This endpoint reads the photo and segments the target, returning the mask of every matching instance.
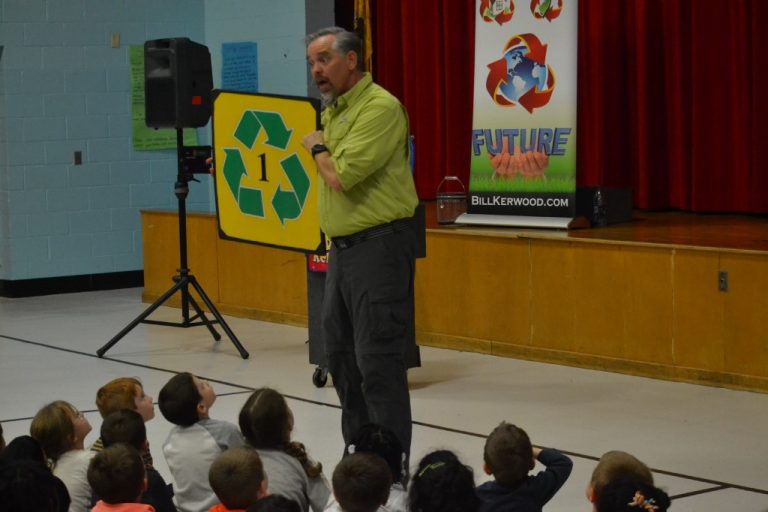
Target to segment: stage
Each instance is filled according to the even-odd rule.
[[[746,216],[635,212],[633,222],[595,229],[563,230],[437,226],[434,217],[435,203],[427,203],[427,258],[418,260],[416,282],[417,338],[420,344],[674,380],[768,392],[768,231],[768,218]],[[298,325],[307,325],[306,259],[302,253],[218,239],[215,215],[190,213],[188,219],[189,267],[223,314]],[[176,212],[142,211],[145,269],[144,302],[151,302],[168,289],[178,266],[178,228]]]

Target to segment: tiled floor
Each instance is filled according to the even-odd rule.
[[[550,511],[590,510],[583,491],[597,458],[606,450],[619,449],[631,452],[654,468],[657,483],[675,497],[672,511],[717,511],[768,512],[768,395],[676,383],[425,347],[421,349],[423,366],[409,372],[414,421],[413,462],[432,448],[445,447],[456,450],[464,461],[474,467],[477,483],[487,479],[481,470],[483,438],[500,420],[512,421],[526,429],[535,444],[558,448],[574,458],[574,470],[568,482],[545,509]],[[140,302],[141,289],[114,291],[0,300],[0,417],[7,440],[28,432],[30,420],[40,406],[55,399],[65,399],[86,412],[94,428],[87,442],[95,440],[100,421],[93,402],[97,388],[117,376],[138,376],[153,397],[174,371],[189,371],[211,380],[219,396],[210,415],[236,423],[238,411],[250,389],[268,384],[286,394],[296,417],[295,438],[304,442],[329,474],[342,452],[338,402],[332,387],[316,388],[310,381],[314,367],[307,363],[307,329],[229,317],[228,323],[252,357],[243,361],[226,336],[215,344],[205,327],[181,328],[143,324],[136,327],[100,360],[94,353],[147,306]],[[170,427],[157,410],[157,416],[147,427],[158,469],[169,479],[160,447]],[[180,310],[162,307],[150,318],[179,321]]]

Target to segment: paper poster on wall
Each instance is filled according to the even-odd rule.
[[[130,45],[129,50],[129,58],[131,89],[131,111],[132,133],[132,145],[134,150],[153,150],[176,149],[177,143],[176,130],[171,128],[167,129],[156,129],[145,126],[145,95],[144,72],[144,45]],[[197,133],[194,128],[184,128],[183,133],[184,146],[194,146],[198,144]]]
[[[459,219],[458,223],[525,225],[535,219],[534,225],[545,227],[566,227],[575,215],[576,159],[577,0],[476,0],[476,25],[473,125],[471,137],[471,164],[467,213]]]
[[[258,72],[257,43],[253,42],[240,42],[236,43],[222,43],[222,58],[223,62],[222,66],[221,77],[222,89],[234,91],[246,92],[250,92],[254,93],[258,92]]]

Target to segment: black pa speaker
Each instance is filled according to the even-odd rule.
[[[155,128],[181,128],[206,126],[213,111],[211,93],[213,85],[210,54],[207,47],[185,38],[170,38],[146,41],[144,45],[145,71],[145,118],[147,126]]]

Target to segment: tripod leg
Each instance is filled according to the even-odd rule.
[[[208,329],[215,341],[219,341],[221,339],[221,335],[214,329],[213,324],[207,317],[205,313],[198,305],[194,299],[191,295],[188,295],[188,300],[191,305],[195,311],[197,316]]]
[[[180,289],[187,284],[189,279],[184,277],[177,281],[175,285],[168,290],[143,312],[96,352],[100,358],[125,335],[145,319],[169,298]]]
[[[241,344],[235,335],[217,309],[211,301],[201,286],[193,276],[189,276],[189,281],[201,298],[208,309],[213,315],[237,349],[243,359],[249,359],[249,354]]]

